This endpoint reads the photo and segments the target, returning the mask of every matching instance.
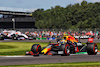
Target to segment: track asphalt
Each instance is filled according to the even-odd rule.
[[[12,56],[14,57],[7,56],[9,57],[5,56],[7,57],[2,57],[1,55],[0,60],[0,65],[20,65],[33,64],[40,64],[53,63],[63,63],[76,62],[100,62],[100,54],[94,55],[80,54],[79,55],[75,55],[65,56],[41,56],[37,57],[29,56],[23,56],[25,57],[21,56],[14,56],[16,57]]]

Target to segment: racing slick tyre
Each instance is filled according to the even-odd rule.
[[[0,35],[0,40],[4,40],[5,39],[5,35],[1,34],[3,35]]]
[[[96,55],[98,50],[98,47],[96,43],[90,43],[92,44],[88,44],[86,48],[87,50],[88,55]]]
[[[12,39],[14,40],[18,40],[17,37],[13,37]]]
[[[31,50],[34,54],[34,56],[39,56],[39,55],[41,52],[41,46],[38,44],[33,44],[31,48]]]
[[[20,36],[13,34],[12,37],[13,40],[18,40],[18,37]]]
[[[69,56],[70,54],[70,48],[69,44],[66,44],[65,47],[65,55]]]
[[[65,44],[67,45],[61,45],[60,50],[63,50],[64,52],[65,53],[61,56],[69,56],[70,54],[70,48],[69,44]]]

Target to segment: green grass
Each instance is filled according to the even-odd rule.
[[[39,44],[43,47],[49,44],[49,42],[45,43],[35,42],[0,42],[0,55],[25,55],[26,50],[27,51],[30,51],[32,45],[35,44]],[[98,48],[100,51],[100,43],[96,43],[98,44]]]
[[[26,50],[27,51],[30,51],[32,45],[35,44],[39,44],[43,47],[49,44],[47,43],[43,43],[33,42],[35,43],[31,42],[1,42],[0,45],[0,55],[25,55]]]
[[[57,64],[59,63],[53,64],[40,64],[28,65],[14,65],[4,66],[0,66],[1,67],[100,67],[100,62],[76,62],[74,63],[61,63]]]

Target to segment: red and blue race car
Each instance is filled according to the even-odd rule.
[[[96,55],[98,51],[98,47],[96,43],[92,43],[93,39],[90,39],[90,41],[83,45],[82,43],[77,41],[73,36],[64,36],[62,39],[57,41],[57,43],[53,44],[55,43],[50,43],[50,44],[46,46],[48,47],[43,47],[42,49],[41,45],[37,44],[33,44],[31,48],[31,51],[27,51],[26,54],[27,55],[39,56],[40,54],[47,55],[64,55],[69,56],[71,54],[75,54],[79,52],[87,52],[89,56],[90,55]]]

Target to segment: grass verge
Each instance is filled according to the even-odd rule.
[[[26,50],[27,51],[30,51],[31,50],[31,46],[34,44],[39,44],[43,47],[49,44],[47,43],[42,43],[38,42],[40,43],[36,42],[1,42],[0,45],[0,55],[25,55]]]

